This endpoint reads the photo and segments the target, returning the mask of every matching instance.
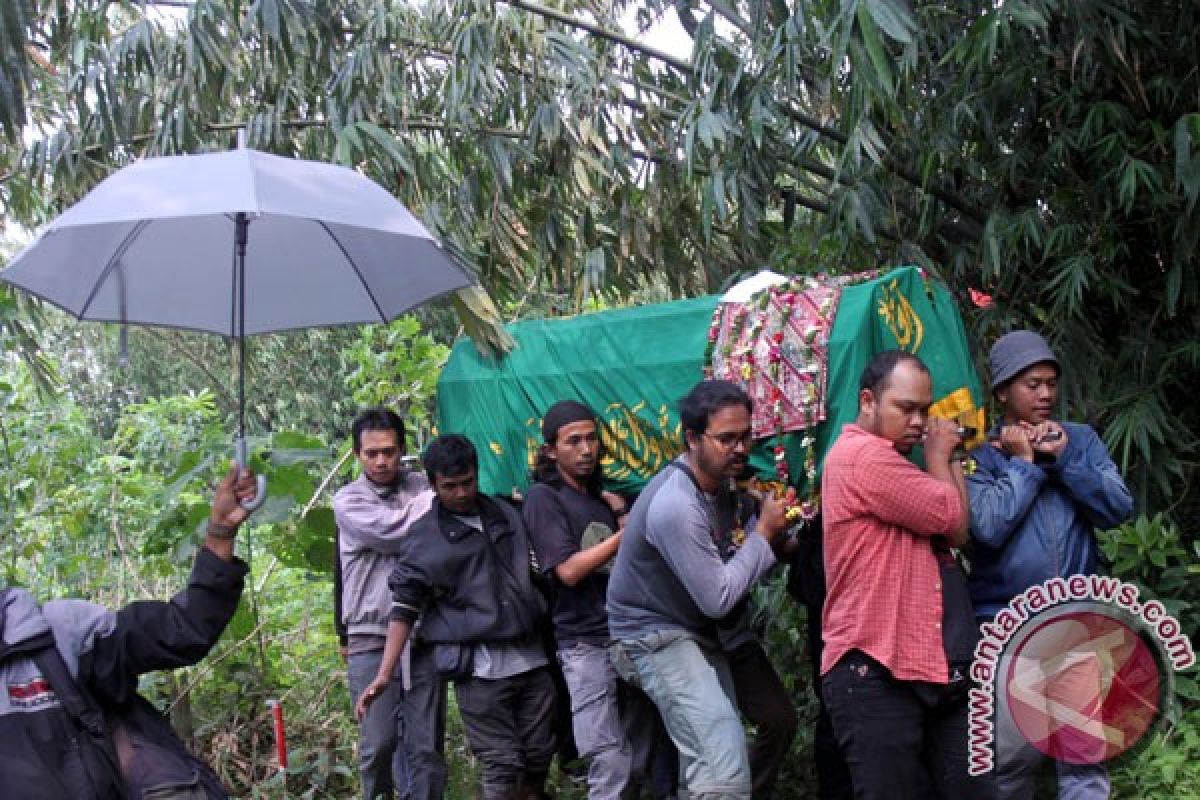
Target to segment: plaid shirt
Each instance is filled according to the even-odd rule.
[[[826,457],[822,480],[824,562],[828,589],[822,617],[824,645],[821,672],[826,673],[849,651],[857,648],[886,667],[896,679],[947,683],[948,673],[941,628],[942,600],[939,566],[931,536],[949,535],[961,525],[966,510],[955,487],[930,476],[903,457],[890,442],[852,424],[846,426]]]

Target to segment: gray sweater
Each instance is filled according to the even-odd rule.
[[[716,643],[716,620],[727,615],[776,561],[768,541],[750,531],[740,549],[727,563],[723,561],[713,540],[708,498],[681,469],[666,468],[647,485],[630,513],[609,582],[607,601],[610,633],[614,639],[633,640],[655,632],[683,631],[715,647]]]
[[[385,497],[364,475],[337,492],[333,503],[340,541],[339,555],[343,577],[342,608],[343,622],[350,636],[371,635],[386,636],[392,600],[387,580],[398,562],[397,554],[412,525],[432,508],[433,495],[423,474],[406,472],[394,494]]]

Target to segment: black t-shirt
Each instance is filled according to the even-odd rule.
[[[568,485],[556,486],[544,483],[535,483],[529,489],[522,507],[524,521],[542,571],[552,576],[555,568],[583,549],[585,535],[589,546],[597,543],[617,528],[615,517],[606,503],[600,498],[578,491]],[[572,588],[553,577],[552,616],[559,648],[566,648],[580,642],[602,644],[609,639],[608,622],[605,607],[608,578],[608,569],[595,570]]]

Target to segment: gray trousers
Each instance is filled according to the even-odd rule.
[[[360,726],[359,751],[359,768],[364,799],[403,797],[413,800],[439,800],[443,797],[447,778],[444,750],[447,686],[434,669],[431,649],[414,642],[410,652],[410,689],[404,691],[399,666],[387,690],[373,702]],[[382,650],[350,655],[348,662],[348,675],[352,699],[354,703],[377,674]]]
[[[415,641],[410,648],[410,686],[405,690],[403,704],[405,723],[403,729],[403,743],[409,771],[411,800],[442,800],[447,782],[447,767],[444,756],[445,728],[447,709],[447,682],[438,674],[434,665],[432,647]]]
[[[387,689],[371,703],[366,714],[359,724],[358,760],[363,800],[392,799],[397,788],[403,796],[408,792],[408,768],[403,749],[399,747],[403,717],[400,670],[398,666]],[[364,690],[376,676],[382,656],[382,649],[353,654],[348,656],[348,680],[352,703],[356,703]]]
[[[633,748],[620,712],[617,675],[609,660],[607,649],[604,645],[579,643],[569,648],[558,650],[557,655],[570,696],[573,732],[580,757],[588,759],[588,800],[619,800],[625,796],[630,784],[634,758]]]

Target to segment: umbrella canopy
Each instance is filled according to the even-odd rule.
[[[402,204],[374,182],[347,168],[239,149],[220,153],[146,159],[117,171],[55,220],[0,275],[4,280],[62,308],[80,319],[183,328],[237,337],[309,327],[388,321],[425,301],[470,284],[471,280]],[[240,277],[235,257],[240,219],[244,223],[245,267]]]
[[[45,228],[37,240],[13,260],[0,279],[65,309],[79,319],[182,328],[236,337],[239,343],[237,464],[245,464],[245,336],[311,327],[388,321],[429,299],[469,285],[471,280],[402,204],[372,181],[347,168],[240,149],[228,152],[146,159],[115,172]],[[265,500],[265,479],[260,475],[258,497],[242,505],[253,510]]]

